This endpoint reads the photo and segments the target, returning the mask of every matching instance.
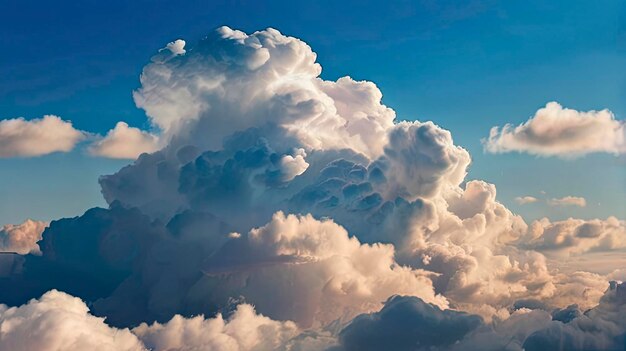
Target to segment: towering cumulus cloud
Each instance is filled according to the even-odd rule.
[[[623,347],[624,320],[612,311],[623,310],[623,287],[594,272],[564,272],[550,265],[553,250],[579,255],[598,249],[623,249],[624,222],[617,219],[527,223],[496,200],[496,186],[482,181],[465,179],[472,158],[466,150],[454,144],[451,133],[430,122],[395,121],[395,112],[381,103],[382,95],[375,84],[344,77],[332,82],[320,79],[321,68],[312,49],[304,42],[271,29],[248,34],[223,26],[193,46],[178,39],[159,51],[143,70],[140,88],[133,93],[136,104],[145,110],[158,137],[121,124],[92,146],[91,152],[111,157],[133,157],[145,151],[130,165],[99,180],[109,208],[92,208],[79,217],[53,221],[39,240],[40,255],[19,256],[0,282],[0,301],[22,307],[1,310],[10,327],[0,326],[1,340],[9,340],[69,309],[102,337],[101,345],[119,345],[115,349],[188,350],[364,350],[391,347],[395,350],[495,349],[537,350],[565,339],[569,349]],[[12,315],[58,299],[57,308],[44,315],[22,312],[23,329],[11,327]],[[80,345],[81,328],[57,332]],[[600,112],[601,116],[582,117],[618,123]],[[78,300],[50,289],[58,289],[82,299]]]

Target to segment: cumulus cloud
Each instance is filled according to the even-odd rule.
[[[305,160],[306,154],[304,149],[300,148],[300,149],[295,150],[295,155],[284,155],[280,160],[278,166],[281,172],[282,176],[280,179],[283,182],[287,182],[293,180],[296,176],[300,175],[305,172],[309,165]]]
[[[522,197],[516,197],[515,200],[518,204],[523,205],[533,203],[538,201],[538,199],[532,196],[524,196]]]
[[[187,318],[177,315],[166,323],[142,324],[132,329],[120,329],[107,325],[104,318],[93,316],[84,302],[80,299],[55,290],[51,290],[21,306],[15,307],[0,305],[0,346],[3,350],[77,351],[91,350],[102,351],[184,351],[201,350],[212,351],[320,350],[334,343],[334,339],[303,335],[293,322],[272,320],[255,312],[254,307],[248,304],[240,304],[225,318],[220,312],[213,318],[198,316]]]
[[[159,140],[157,136],[133,127],[129,127],[127,123],[123,122],[118,122],[114,129],[110,130],[103,138],[91,144],[89,150],[92,155],[110,158],[135,159],[142,153],[150,153],[156,151],[159,147]]]
[[[539,309],[520,308],[504,319],[498,319],[486,325],[480,317],[457,311],[443,310],[412,297],[395,297],[389,300],[380,312],[359,316],[339,334],[340,350],[379,350],[387,347],[396,350],[529,350],[535,351],[546,350],[623,350],[626,343],[626,320],[622,312],[626,307],[626,285],[613,282],[600,301],[598,305],[583,313],[575,304],[563,309],[558,309],[551,312]]]
[[[558,198],[553,198],[548,200],[547,203],[551,206],[572,206],[585,207],[586,205],[586,199],[582,197],[570,196],[564,196],[566,197]]]
[[[590,220],[583,220],[570,218],[566,220],[553,222],[546,218],[536,221],[531,224],[528,232],[522,239],[522,243],[536,250],[562,252],[570,254],[579,254],[592,251],[608,251],[626,248],[626,223],[614,217],[610,217],[605,220],[596,219]]]
[[[48,222],[28,220],[18,225],[12,225],[10,224],[0,227],[0,252],[14,252],[21,255],[32,254],[40,254],[40,249],[37,243],[42,237],[43,230],[48,226]]]
[[[104,323],[104,318],[95,317],[89,314],[89,310],[85,303],[79,299],[58,291],[53,290],[46,293],[38,300],[32,300],[26,304],[18,307],[9,307],[0,304],[0,349],[20,351],[40,350],[51,351],[80,351],[84,350],[113,351],[141,351],[145,350],[140,341],[127,329],[114,329]]]
[[[277,318],[294,320],[304,326],[323,325],[337,319],[348,320],[360,311],[378,310],[381,301],[393,294],[411,294],[442,307],[448,305],[444,297],[435,295],[428,274],[422,271],[400,266],[394,260],[394,249],[392,245],[376,244],[361,244],[356,237],[349,237],[347,231],[330,220],[318,221],[309,215],[300,217],[279,212],[274,215],[271,222],[262,227],[251,230],[246,236],[233,237],[205,263],[204,272],[210,276],[229,274],[228,281],[242,275],[247,277],[246,285],[237,290],[262,311],[266,310]],[[284,284],[280,277],[285,275],[291,276],[289,290],[277,288]],[[224,281],[217,290],[237,288]],[[275,305],[276,298],[282,302],[280,307]]]
[[[171,42],[166,45],[166,49],[170,51],[172,54],[177,55],[181,55],[185,53],[186,51],[184,48],[186,43],[185,42],[185,41],[181,39],[178,39],[172,42]]]
[[[62,120],[61,118],[51,115],[47,115],[40,119],[25,120],[24,118],[7,119],[0,121],[0,158],[40,156],[56,152],[66,152],[71,151],[78,142],[85,138],[85,133],[74,128],[71,122]]]
[[[165,324],[155,323],[151,325],[143,324],[131,330],[140,338],[148,349],[156,351],[176,350],[181,351],[204,350],[208,351],[213,350],[251,351],[274,350],[282,349],[288,341],[297,335],[298,329],[292,321],[281,322],[272,320],[264,316],[256,314],[253,306],[246,304],[242,304],[237,306],[233,314],[226,320],[220,313],[215,318],[206,319],[202,316],[198,316],[187,319],[178,314]]]
[[[363,351],[389,349],[401,351],[431,350],[453,345],[461,340],[468,333],[482,324],[482,319],[477,316],[450,310],[442,310],[415,297],[396,296],[389,299],[380,312],[356,317],[339,335],[342,347],[347,351],[352,350],[359,350]]]
[[[488,139],[483,140],[486,151],[494,153],[499,153],[515,151],[520,152],[527,152],[535,155],[573,157],[598,152],[617,154],[626,152],[626,127],[624,121],[616,119],[612,112],[608,110],[594,111],[577,111],[572,109],[564,108],[556,102],[550,102],[540,109],[527,121],[517,126],[506,124],[503,128],[496,127],[492,128]]]
[[[305,148],[330,149],[351,148],[368,155],[382,154],[387,129],[392,126],[395,113],[381,103],[382,94],[372,82],[357,82],[347,76],[333,82],[320,80],[321,67],[316,61],[316,55],[307,44],[296,38],[285,36],[272,28],[249,34],[222,26],[185,53],[168,58],[155,60],[144,68],[141,78],[142,87],[134,93],[135,103],[146,111],[152,122],[163,130],[166,138],[176,136],[192,142],[204,150],[219,149],[224,138],[235,132],[252,127],[263,128],[276,141],[294,137]]]

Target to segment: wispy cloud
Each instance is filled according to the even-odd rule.
[[[564,196],[566,197],[558,198],[554,198],[547,200],[548,205],[553,206],[572,206],[585,207],[586,205],[586,199],[582,197],[572,196]]]
[[[523,196],[521,197],[516,197],[515,200],[518,204],[523,205],[537,202],[539,200],[535,197],[531,196]]]

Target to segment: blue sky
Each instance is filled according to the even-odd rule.
[[[85,1],[79,3],[22,1],[0,3],[0,48],[0,119],[19,117],[30,119],[53,113],[73,122],[76,128],[103,134],[121,120],[144,129],[150,128],[143,111],[135,107],[130,93],[139,86],[139,74],[151,56],[168,42],[180,38],[192,43],[222,24],[248,32],[271,27],[306,41],[317,52],[325,80],[349,75],[358,80],[373,80],[383,92],[385,104],[393,108],[401,119],[431,120],[452,132],[456,143],[468,149],[474,158],[469,179],[484,179],[497,185],[499,200],[528,219],[546,216],[552,218],[626,216],[626,158],[596,153],[572,160],[512,153],[497,155],[483,153],[481,142],[492,126],[523,122],[548,101],[559,101],[563,106],[580,110],[609,108],[621,120],[626,114],[626,5],[620,1],[555,1],[548,4],[539,1],[399,2],[387,7],[381,2],[336,2],[324,1],[297,4],[277,1],[266,4],[259,2]],[[91,206],[104,205],[97,182],[98,175],[114,172],[129,162],[90,157],[79,147],[72,152],[25,159],[0,159],[0,223],[18,223],[28,217],[45,220],[78,215]],[[541,204],[518,206],[512,199],[525,195],[550,198],[571,195],[586,197],[588,204],[586,208],[550,208]]]

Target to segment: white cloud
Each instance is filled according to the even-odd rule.
[[[278,169],[280,169],[282,176],[280,180],[284,182],[290,181],[294,178],[304,173],[309,166],[305,159],[307,153],[301,148],[294,151],[294,155],[284,155],[279,161]]]
[[[533,203],[538,201],[538,199],[532,196],[524,196],[522,197],[516,197],[515,200],[518,204],[523,205]]]
[[[144,68],[141,78],[142,87],[133,93],[137,106],[144,109],[154,124],[164,131],[166,138],[175,135],[205,151],[219,149],[224,139],[233,133],[254,127],[263,129],[275,145],[288,140],[292,147],[302,147],[306,150],[350,148],[370,156],[381,155],[388,128],[392,127],[396,113],[381,103],[382,94],[373,82],[356,81],[346,76],[335,82],[320,80],[321,67],[316,61],[316,55],[307,44],[296,38],[285,36],[273,28],[249,34],[226,27],[221,27],[184,54],[162,59],[162,55]]]
[[[23,255],[30,254],[40,254],[40,249],[37,243],[41,238],[43,232],[48,225],[47,222],[40,221],[28,220],[18,225],[12,225],[10,224],[0,227],[0,252],[14,252]]]
[[[85,303],[79,299],[58,291],[53,290],[46,293],[38,300],[33,299],[26,304],[18,307],[8,307],[0,304],[0,349],[18,351],[82,351],[86,350],[103,351],[146,351],[140,341],[127,329],[114,329],[104,323],[104,318],[95,317],[89,314],[89,310]]]
[[[276,321],[256,313],[254,307],[248,304],[237,305],[234,311],[225,319],[220,312],[214,317],[205,319],[203,315],[187,318],[177,315],[167,322],[162,324],[156,322],[151,325],[144,323],[132,329],[119,329],[107,325],[104,318],[93,316],[84,302],[80,299],[56,290],[50,290],[40,297],[18,307],[10,307],[0,304],[0,349],[16,351],[83,351],[87,350],[102,351],[253,351],[280,350],[321,350],[335,343],[333,337],[301,334],[295,323],[288,321]]]
[[[528,225],[496,200],[496,186],[480,181],[471,181],[461,188],[471,161],[469,153],[454,143],[450,133],[431,122],[393,122],[396,113],[380,103],[382,95],[373,83],[343,78],[335,82],[318,79],[320,68],[310,47],[298,40],[271,30],[249,34],[222,28],[180,56],[149,65],[144,69],[141,88],[135,93],[135,101],[174,141],[162,151],[142,159],[117,174],[101,178],[103,193],[109,202],[118,201],[128,207],[137,207],[152,218],[167,222],[183,211],[209,211],[244,234],[251,227],[262,226],[271,214],[280,210],[290,213],[310,213],[316,218],[330,217],[365,244],[392,243],[399,263],[434,273],[429,278],[437,291],[457,305],[487,316],[506,312],[509,305],[524,297],[542,299],[555,306],[577,299],[580,291],[588,287],[588,304],[596,303],[606,285],[602,277],[594,276],[582,282],[552,270],[545,256],[538,252],[515,247],[516,241],[527,234]],[[272,271],[304,271],[303,265],[262,264],[254,261],[249,264],[254,273],[250,286],[270,282],[280,287],[285,282],[270,275]],[[314,319],[309,311],[295,318],[292,311],[265,309],[260,297],[251,290],[244,295],[253,301],[261,312],[275,318],[303,321]],[[281,166],[283,160],[296,161],[293,148],[305,150],[307,168],[297,166],[295,173]],[[348,303],[336,308],[336,312],[354,307]],[[264,282],[256,281],[258,272],[263,272]],[[296,299],[286,292],[289,302]],[[295,286],[307,286],[303,281]]]
[[[585,207],[586,205],[586,199],[582,197],[570,196],[564,196],[566,197],[558,198],[553,198],[548,200],[547,203],[551,206],[572,206]]]
[[[279,211],[273,216],[272,221],[262,227],[253,229],[247,235],[232,238],[210,258],[205,263],[205,273],[212,277],[221,277],[219,285],[211,294],[218,295],[219,291],[238,292],[259,309],[279,319],[290,319],[306,327],[313,325],[322,326],[337,319],[346,320],[363,311],[372,311],[381,307],[381,301],[394,294],[408,294],[418,296],[429,302],[442,306],[448,306],[444,297],[435,295],[429,277],[425,272],[398,265],[394,260],[394,246],[377,243],[373,245],[361,244],[356,237],[349,237],[346,230],[330,220],[318,221],[310,215],[305,216],[285,215]],[[247,283],[242,288],[232,284],[240,280],[236,277],[247,277]],[[288,282],[283,281],[285,276],[291,277]],[[284,284],[288,284],[291,288],[283,289]],[[276,299],[282,302],[278,306]]]
[[[614,217],[610,217],[605,220],[596,219],[590,220],[575,219],[571,218],[566,220],[553,222],[546,218],[533,222],[530,227],[528,232],[522,240],[522,243],[534,249],[544,251],[561,251],[570,254],[578,254],[593,251],[608,251],[626,248],[626,223]]]
[[[185,41],[181,39],[178,39],[173,42],[167,43],[166,47],[172,54],[176,55],[180,55],[185,54],[186,50],[184,49],[185,45]]]
[[[179,315],[174,316],[171,320],[164,324],[155,323],[151,325],[143,324],[131,330],[140,338],[149,350],[160,351],[176,350],[181,351],[192,351],[196,350],[211,351],[252,351],[279,350],[300,332],[294,323],[289,321],[281,322],[272,320],[262,315],[256,314],[253,306],[246,304],[237,305],[235,312],[226,320],[220,313],[215,318],[206,319],[202,316],[198,316],[187,319]]]
[[[111,158],[132,159],[136,159],[141,153],[150,153],[159,149],[159,139],[157,136],[133,127],[129,127],[125,122],[118,122],[115,127],[107,133],[105,137],[97,141],[90,145],[89,150],[92,155]]]
[[[556,102],[550,102],[545,107],[540,109],[526,122],[517,126],[506,124],[503,128],[493,127],[490,132],[489,138],[483,141],[487,152],[498,153],[516,151],[545,156],[555,156],[572,157],[599,152],[618,154],[626,152],[626,129],[624,121],[615,119],[613,113],[608,110],[582,112],[571,109],[564,108]]]
[[[9,119],[0,121],[0,158],[17,157],[27,157],[44,155],[56,152],[68,152],[72,150],[77,143],[86,137],[84,133],[74,128],[71,123],[53,115],[47,115],[40,119],[26,120],[22,118]]]

